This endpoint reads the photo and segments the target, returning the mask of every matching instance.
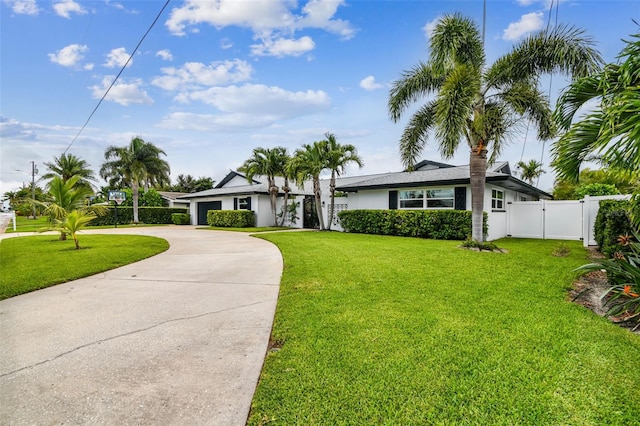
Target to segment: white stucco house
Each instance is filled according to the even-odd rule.
[[[336,207],[332,221],[332,229],[341,230],[337,214],[340,210],[367,209],[444,209],[471,210],[471,195],[469,166],[455,166],[433,161],[426,160],[417,164],[413,172],[403,171],[371,175],[339,177],[335,186],[341,196],[336,198]],[[228,210],[249,209],[256,213],[256,226],[272,226],[273,222],[266,179],[258,176],[250,185],[244,175],[232,170],[214,189],[181,196],[179,200],[188,200],[193,225],[206,225],[207,210]],[[508,202],[532,201],[552,199],[551,195],[513,176],[507,162],[498,162],[488,168],[486,177],[485,210],[488,214],[489,240],[507,236],[507,225],[506,214]],[[316,224],[312,219],[313,192],[310,181],[302,189],[291,183],[290,201],[298,203],[297,222],[285,225],[300,228],[313,228]],[[327,224],[330,200],[329,179],[323,179],[321,183],[324,220]],[[284,195],[281,191],[278,200],[278,210],[282,206]],[[278,178],[277,185],[282,187],[284,179]]]

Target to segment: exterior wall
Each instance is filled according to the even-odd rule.
[[[256,226],[260,227],[267,226],[274,226],[274,221],[273,216],[271,211],[270,200],[266,194],[261,196],[253,196],[251,205],[252,209],[256,214]]]

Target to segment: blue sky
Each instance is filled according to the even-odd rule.
[[[240,0],[192,1],[172,0],[96,113],[68,151],[88,161],[97,173],[108,145],[124,146],[137,135],[165,150],[174,182],[179,173],[212,177],[217,181],[249,157],[254,147],[285,146],[292,152],[302,144],[322,139],[325,132],[335,133],[339,142],[356,145],[366,167],[348,169],[349,176],[402,170],[397,144],[406,121],[391,123],[386,108],[390,83],[427,56],[428,30],[444,14],[459,12],[481,22],[483,1],[410,1]],[[162,7],[165,1],[65,1],[0,0],[0,195],[30,181],[30,161],[35,161],[42,175],[44,164],[65,151]],[[623,46],[622,39],[639,30],[632,20],[640,21],[640,1],[560,1],[557,22],[582,27],[592,37],[605,60],[612,63]],[[486,42],[488,61],[493,61],[526,35],[547,25],[551,0],[488,0]],[[548,143],[544,146],[529,133],[516,137],[500,158],[512,162],[542,158],[547,171],[538,183],[542,189],[551,190],[554,177],[549,165]],[[452,160],[441,159],[435,144],[429,143],[422,158],[458,164],[468,164],[468,152],[462,148]],[[561,76],[541,79],[542,88],[550,87],[553,100],[568,81]],[[555,6],[550,21],[555,24]]]

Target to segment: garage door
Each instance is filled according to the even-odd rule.
[[[210,210],[221,210],[221,201],[212,201],[208,202],[198,202],[197,204],[198,220],[197,225],[208,225],[207,220],[207,212]]]

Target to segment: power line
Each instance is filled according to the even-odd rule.
[[[123,66],[103,95],[81,128],[67,147],[62,154],[66,154],[71,147],[86,127],[93,116],[101,104],[108,94],[132,59],[135,54],[146,37],[155,25],[166,8],[171,0],[166,0],[166,1],[161,9],[130,55],[126,62]]]

